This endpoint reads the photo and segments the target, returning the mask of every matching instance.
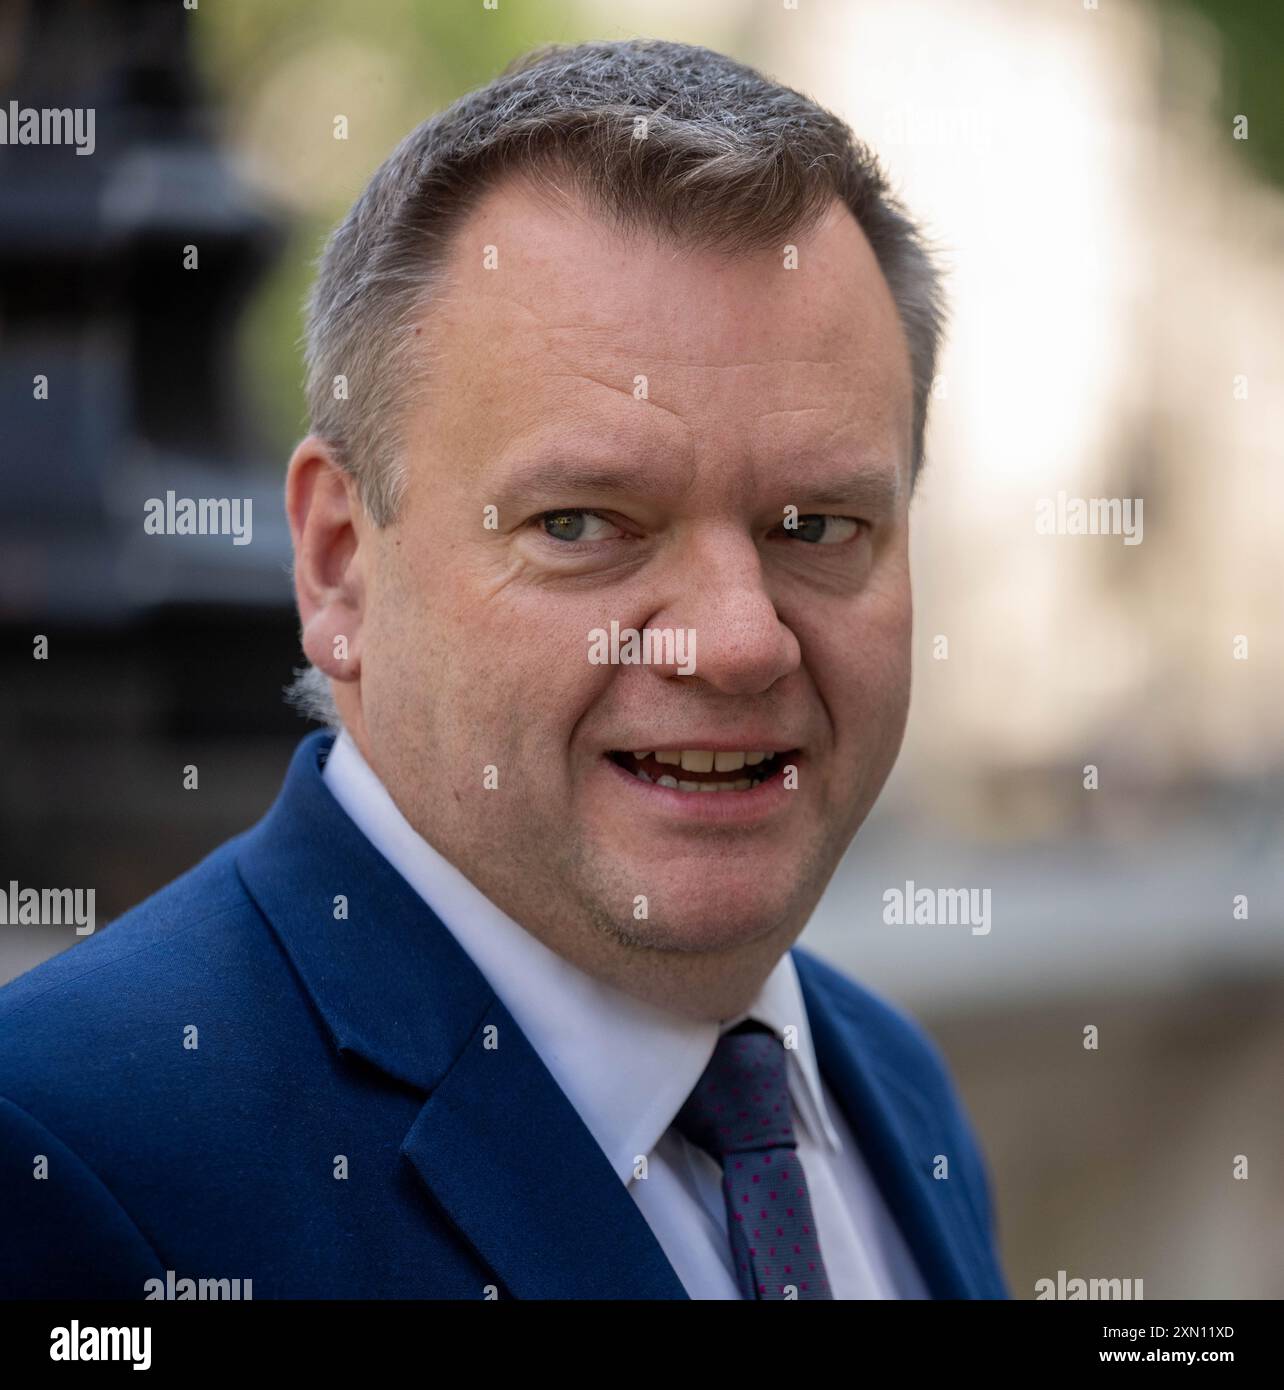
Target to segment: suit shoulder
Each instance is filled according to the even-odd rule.
[[[28,1057],[59,1050],[55,1040],[77,1032],[85,1042],[91,1033],[99,1043],[116,1034],[139,1002],[158,991],[175,992],[205,954],[193,935],[224,936],[259,922],[258,912],[242,886],[233,861],[239,838],[226,842],[200,863],[104,927],[0,988],[0,1081],[6,1058],[19,1054]]]

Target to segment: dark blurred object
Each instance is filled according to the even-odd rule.
[[[1246,138],[1235,140],[1231,147],[1237,157],[1249,160],[1259,175],[1284,188],[1284,82],[1280,81],[1284,66],[1284,7],[1276,0],[1187,0],[1190,10],[1208,21],[1215,36],[1219,73],[1217,97],[1223,129],[1228,131],[1238,115],[1252,113]],[[1165,19],[1180,18],[1180,12],[1159,11]],[[1169,33],[1166,25],[1159,29],[1162,44]]]
[[[0,418],[5,422],[0,468],[4,505],[0,521],[0,614],[9,619],[118,622],[158,603],[218,601],[288,605],[288,539],[280,520],[280,483],[264,488],[247,466],[250,443],[235,389],[234,328],[247,296],[283,238],[274,214],[255,200],[211,137],[211,120],[200,103],[188,47],[193,14],[171,0],[43,0],[38,6],[5,5],[0,13],[12,69],[4,88],[21,107],[94,110],[94,149],[86,158],[67,145],[0,145]],[[258,522],[251,545],[233,547],[228,537],[146,536],[142,505],[172,489],[178,497],[250,496]],[[48,400],[36,399],[35,376],[48,377]],[[184,268],[186,247],[196,247],[197,269]]]
[[[28,5],[0,2],[0,89],[6,107],[94,110],[94,148],[86,156],[64,145],[0,145],[0,735],[0,857],[6,881],[96,886],[100,923],[148,894],[254,818],[270,799],[303,725],[280,699],[298,649],[289,575],[290,547],[282,509],[282,462],[258,458],[237,396],[235,330],[248,296],[284,239],[279,217],[253,196],[213,137],[214,120],[202,102],[190,57],[190,26],[200,19],[175,0],[45,0]],[[252,500],[251,543],[235,545],[230,535],[149,535],[144,530],[144,504],[171,491],[180,497]],[[11,927],[1,973],[7,976],[76,941],[71,934],[43,926],[24,944]],[[199,791],[183,789],[183,768],[199,767]],[[48,637],[48,659],[35,660],[36,635]],[[198,268],[184,269],[185,247],[197,247]],[[48,380],[47,399],[38,399],[35,377]]]

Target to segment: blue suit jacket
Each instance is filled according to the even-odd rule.
[[[299,745],[280,796],[264,819],[118,921],[0,990],[0,1297],[142,1297],[149,1278],[252,1278],[252,1297],[483,1298],[488,1284],[515,1298],[686,1298],[686,1293],[624,1185],[517,1025],[450,933],[348,819],[323,783],[318,760],[331,735],[314,732]],[[935,1298],[1005,1298],[985,1167],[936,1049],[914,1023],[802,949],[794,952],[820,1065]],[[336,895],[349,900],[348,920],[334,920]],[[948,1180],[932,1177],[938,1154],[948,1158]],[[499,1049],[482,1045],[488,1026],[498,1028]],[[35,1178],[38,1154],[47,1160],[47,1178]]]

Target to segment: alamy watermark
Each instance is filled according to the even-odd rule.
[[[883,921],[889,925],[969,925],[973,935],[988,935],[991,929],[991,889],[919,887],[910,879],[903,887],[885,890],[883,894]]]
[[[1035,531],[1041,535],[1120,535],[1125,545],[1137,545],[1143,541],[1143,498],[1086,498],[1071,496],[1060,490],[1055,498],[1041,497],[1036,504]]]
[[[252,1300],[252,1278],[201,1278],[179,1277],[174,1270],[167,1270],[165,1280],[154,1276],[144,1282],[144,1300],[186,1301],[191,1300],[232,1301]]]
[[[1047,1277],[1035,1280],[1035,1301],[1056,1300],[1143,1300],[1143,1280],[1139,1278],[1090,1278],[1068,1277],[1066,1270],[1058,1270],[1056,1280]]]
[[[630,628],[621,629],[618,621],[613,619],[608,630],[594,627],[588,634],[588,659],[591,664],[629,665],[634,664],[674,666],[679,674],[690,675],[695,672],[696,652],[696,634],[694,629],[649,628],[641,630]]]
[[[164,499],[155,496],[144,503],[144,530],[145,534],[188,535],[231,535],[233,545],[245,545],[252,541],[252,498],[178,498],[173,490],[167,490]]]
[[[74,145],[77,156],[91,155],[96,148],[95,128],[96,108],[41,108],[21,107],[17,100],[11,100],[5,105],[0,104],[0,144],[15,145]]]
[[[87,889],[19,887],[16,881],[10,880],[7,889],[0,887],[0,925],[75,925],[77,935],[92,934],[95,929],[95,889]]]

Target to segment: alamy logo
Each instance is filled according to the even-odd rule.
[[[675,666],[679,674],[690,675],[695,672],[696,652],[696,634],[694,629],[649,628],[640,631],[632,628],[621,629],[617,620],[611,620],[610,629],[594,628],[588,634],[588,659],[591,664],[637,664]]]
[[[74,145],[77,156],[92,155],[96,146],[95,132],[96,108],[40,108],[20,107],[16,100],[10,100],[6,106],[0,105],[0,144],[15,145]]]
[[[16,881],[10,880],[7,890],[0,888],[0,925],[46,925],[59,926],[75,924],[77,935],[92,934],[95,929],[95,889],[20,888]]]
[[[157,497],[148,499],[144,505],[144,530],[145,534],[190,535],[231,535],[234,546],[248,544],[252,539],[252,498],[178,498],[173,490],[168,490],[164,499]]]
[[[991,928],[991,889],[918,887],[911,879],[901,888],[887,889],[883,894],[883,921],[889,925],[970,925],[973,935],[988,935]]]
[[[51,1331],[50,1359],[54,1361],[132,1361],[135,1369],[148,1370],[151,1365],[151,1327],[81,1327],[78,1321],[72,1320],[69,1326],[55,1326]]]
[[[1036,504],[1035,531],[1041,535],[1120,535],[1125,545],[1137,545],[1143,541],[1143,498],[1091,498],[1071,497],[1059,490],[1055,498],[1040,498]]]

